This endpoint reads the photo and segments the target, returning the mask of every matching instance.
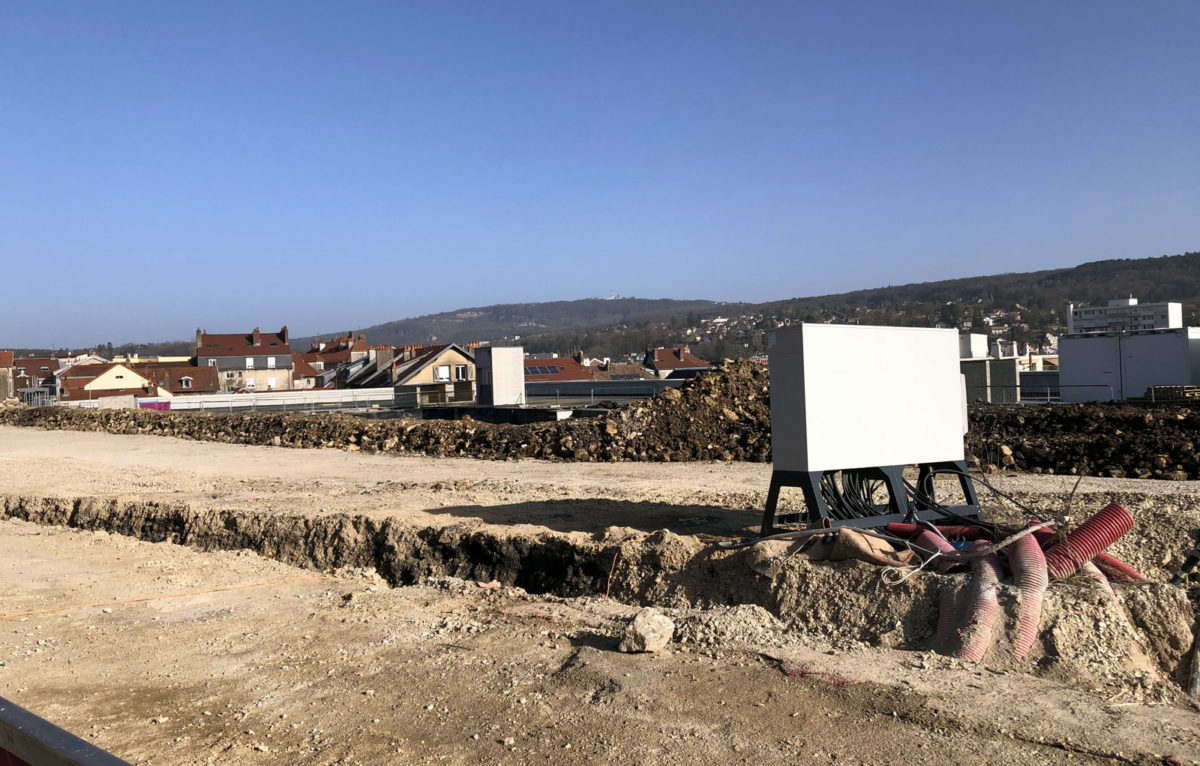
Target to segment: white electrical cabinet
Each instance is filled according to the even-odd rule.
[[[809,472],[959,461],[964,458],[963,435],[965,431],[963,389],[959,366],[960,345],[957,332],[950,329],[805,324],[772,332],[769,350],[773,460],[775,471]]]

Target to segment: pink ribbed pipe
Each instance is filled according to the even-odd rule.
[[[945,653],[955,632],[956,613],[958,608],[958,591],[948,582],[943,581],[941,585],[939,597],[939,615],[937,627],[932,642],[932,648],[936,651]]]
[[[943,553],[953,553],[957,551],[951,544],[941,537],[926,529],[918,535],[912,543],[925,550],[932,551],[939,551]],[[958,562],[939,559],[936,565],[937,571],[944,573]]]
[[[953,656],[973,662],[981,662],[991,644],[993,628],[1000,610],[997,595],[1000,570],[998,557],[994,553],[972,561],[972,592],[966,624],[961,628],[964,638],[963,647],[956,651]],[[976,552],[990,547],[991,543],[983,540],[972,542],[969,551]]]
[[[1139,582],[1146,582],[1150,580],[1137,569],[1105,552],[1101,552],[1094,557],[1093,562],[1109,579],[1113,579]]]
[[[1116,594],[1104,573],[1093,562],[1089,561],[1083,563],[1079,569],[1080,572],[1089,576],[1097,581],[1120,613],[1124,614],[1124,610]]]
[[[1146,582],[1150,580],[1138,570],[1121,560],[1105,552],[1095,554],[1093,561],[1108,578],[1125,581]],[[1056,534],[1052,528],[1043,528],[1033,534],[1044,547]]]
[[[1023,659],[1029,652],[1037,636],[1044,595],[1048,584],[1046,557],[1033,534],[1016,539],[1007,550],[1014,581],[1020,595],[1018,615],[1017,637],[1012,646],[1013,657]]]
[[[1051,576],[1061,579],[1069,576],[1078,570],[1081,564],[1090,560],[1133,528],[1133,519],[1126,509],[1115,503],[1111,503],[1068,534],[1064,541],[1054,546],[1046,552],[1046,561]]]

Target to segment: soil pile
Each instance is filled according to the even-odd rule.
[[[1184,480],[1200,478],[1200,451],[1195,440],[1200,430],[1200,413],[1188,408],[1164,406],[1150,407],[1119,404],[1074,404],[1061,406],[979,405],[970,408],[970,432],[965,445],[973,464],[988,470],[1014,470],[1036,473],[1083,474],[1096,476]]]
[[[0,424],[130,434],[153,434],[208,441],[404,453],[501,459],[533,458],[582,461],[652,461],[733,460],[761,462],[770,461],[770,395],[767,369],[756,363],[746,360],[726,362],[680,387],[596,417],[525,425],[495,425],[475,421],[369,420],[349,415],[318,415],[295,413],[165,413],[146,410],[95,410],[0,407]],[[1181,407],[1096,404],[1037,406],[980,404],[971,406],[966,451],[970,465],[984,470],[1183,480],[1200,478],[1200,453],[1195,436],[1200,430],[1200,412]]]
[[[590,461],[639,460],[670,461],[711,459],[769,461],[769,405],[766,370],[760,365],[745,361],[723,363],[714,374],[696,377],[677,390],[671,388],[650,399],[606,414],[602,417],[518,426],[486,424],[469,419],[454,421],[397,420],[375,421],[348,415],[315,415],[295,413],[178,413],[143,410],[86,410],[61,407],[35,408],[0,408],[0,424],[72,430],[94,430],[122,434],[149,434],[208,441],[310,448],[327,447],[369,452],[414,452],[437,456],[457,455],[496,459],[529,458]]]

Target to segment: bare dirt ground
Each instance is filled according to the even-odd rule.
[[[678,624],[677,640],[663,653],[617,653],[619,631],[638,607],[602,596],[563,598],[442,576],[393,589],[367,569],[328,572],[296,568],[244,551],[212,551],[10,519],[0,522],[0,694],[136,763],[906,763],[1152,763],[1200,760],[1200,716],[1183,700],[1151,705],[1068,679],[972,665],[925,652],[823,642],[785,631],[758,607],[667,608]],[[420,530],[447,527],[487,530],[511,539],[549,535],[584,544],[613,526],[707,537],[741,535],[756,529],[771,466],[741,463],[636,464],[511,462],[424,458],[202,443],[155,437],[0,428],[0,495],[171,502],[199,510],[235,508],[269,517],[361,515]],[[1195,504],[1197,483],[1088,479],[1080,497],[1093,493],[1153,495],[1166,504]],[[1002,484],[1023,497],[1069,493],[1073,477],[1015,477]]]

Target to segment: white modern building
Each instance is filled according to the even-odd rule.
[[[1130,298],[1109,301],[1107,306],[1099,307],[1068,305],[1068,334],[1085,333],[1100,333],[1126,331],[1133,332],[1147,330],[1182,328],[1182,304],[1178,302],[1139,304],[1137,298]]]
[[[1084,333],[1061,336],[1059,343],[1059,376],[1060,394],[1062,402],[1122,401],[1128,398],[1144,396],[1150,386],[1177,386],[1200,385],[1200,326],[1135,332]]]

